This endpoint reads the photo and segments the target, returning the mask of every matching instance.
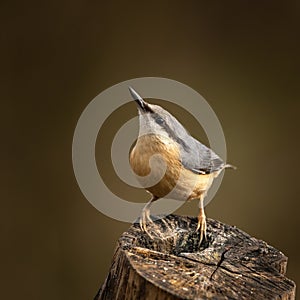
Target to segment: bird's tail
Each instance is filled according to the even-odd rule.
[[[228,168],[236,170],[238,168],[236,166],[229,164],[225,164],[223,168],[225,169]]]

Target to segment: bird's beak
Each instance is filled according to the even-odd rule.
[[[148,104],[133,88],[129,86],[128,88],[130,93],[132,97],[136,102],[137,104],[139,109],[143,112],[147,112],[151,111],[151,110]]]

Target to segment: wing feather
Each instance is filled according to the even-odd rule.
[[[180,146],[181,160],[184,167],[196,173],[201,174],[209,174],[216,171],[223,169],[225,165],[222,159],[215,153],[210,149],[192,137],[190,135],[185,142],[185,147]]]

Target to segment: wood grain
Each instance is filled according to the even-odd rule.
[[[294,282],[285,277],[287,265],[287,258],[283,253],[268,245],[263,241],[254,238],[237,228],[211,219],[207,219],[208,231],[207,240],[199,246],[199,234],[194,232],[197,225],[197,219],[192,217],[170,215],[157,221],[149,227],[149,232],[157,237],[152,240],[142,232],[137,224],[132,225],[120,238],[114,254],[111,267],[105,282],[94,300],[107,299],[163,299],[256,299],[294,299],[296,286]]]

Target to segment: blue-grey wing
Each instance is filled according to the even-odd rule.
[[[185,145],[180,147],[181,161],[184,167],[196,173],[201,174],[209,174],[216,171],[221,170],[225,165],[222,159],[210,149],[192,137],[190,135],[189,138],[185,141]]]

